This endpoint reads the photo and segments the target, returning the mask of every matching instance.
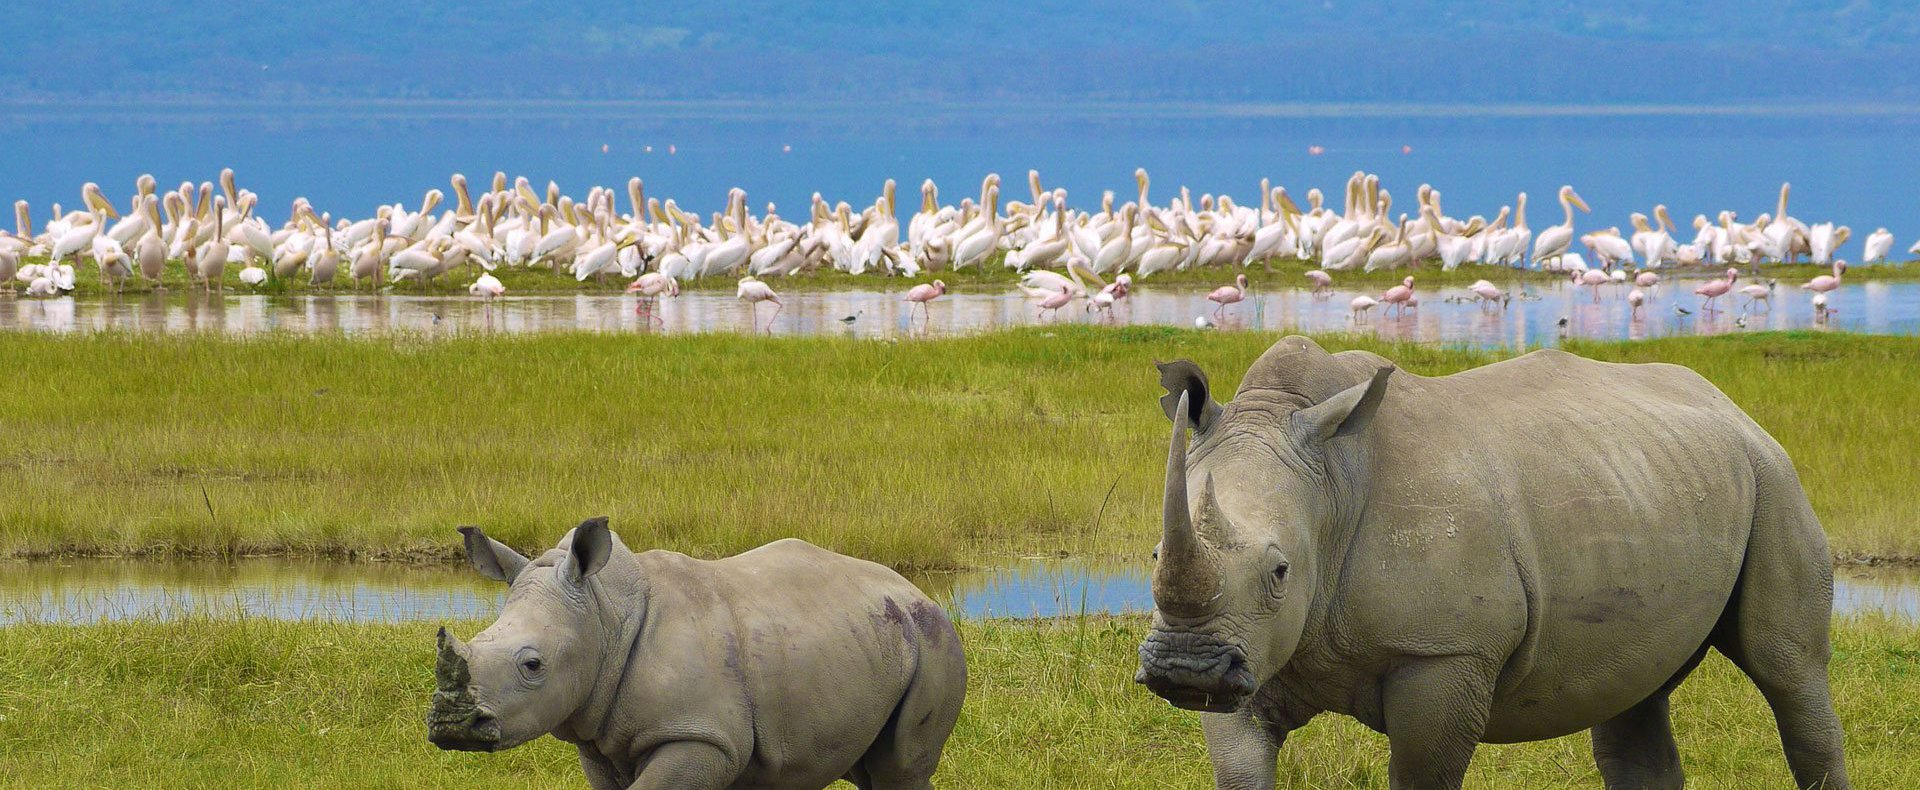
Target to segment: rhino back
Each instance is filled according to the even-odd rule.
[[[881,731],[918,671],[945,675],[965,685],[957,633],[939,606],[899,575],[880,565],[839,555],[797,540],[784,540],[723,560],[705,561],[659,550],[638,556],[653,593],[636,669],[648,679],[633,691],[636,726],[669,732],[687,727],[716,727],[733,740],[746,764],[745,776],[775,777],[805,785],[817,776],[823,786],[844,773]]]

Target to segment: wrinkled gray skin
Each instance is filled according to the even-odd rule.
[[[498,752],[549,733],[576,745],[590,785],[597,790],[784,788],[816,790],[844,777],[864,790],[926,789],[963,703],[966,676],[958,635],[940,607],[903,578],[882,566],[832,553],[798,540],[782,540],[730,558],[708,562],[665,551],[631,554],[598,518],[582,524],[532,562],[472,527],[463,528],[469,560],[484,576],[512,583],[500,619],[465,645],[441,629],[436,691],[428,717],[429,739],[441,748]]]
[[[1724,653],[1757,684],[1776,716],[1791,771],[1800,787],[1847,788],[1841,730],[1827,690],[1832,573],[1824,536],[1783,448],[1713,386],[1682,366],[1601,364],[1550,349],[1441,379],[1395,371],[1378,355],[1352,351],[1329,355],[1308,339],[1289,336],[1256,361],[1230,405],[1211,401],[1203,372],[1184,361],[1161,366],[1165,410],[1174,421],[1151,634],[1140,649],[1140,682],[1178,706],[1200,711],[1218,788],[1272,789],[1278,748],[1288,732],[1322,711],[1349,715],[1390,738],[1390,785],[1397,790],[1459,788],[1477,744],[1542,740],[1592,728],[1594,757],[1608,788],[1681,788],[1681,766],[1669,725],[1668,696],[1712,647]]]

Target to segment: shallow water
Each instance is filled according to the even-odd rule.
[[[117,620],[165,620],[193,616],[369,622],[400,622],[490,618],[497,613],[505,588],[463,569],[251,559],[234,562],[171,563],[105,560],[0,563],[0,625],[23,622],[87,623]],[[913,580],[935,598],[967,618],[1029,617],[1146,611],[1152,606],[1146,565],[1032,561],[1005,568],[954,574],[923,574]],[[1836,571],[1836,614],[1882,613],[1909,623],[1920,622],[1920,569],[1847,566]]]
[[[1217,314],[1202,289],[1156,286],[1144,282],[1110,315],[1087,313],[1083,301],[1042,317],[1020,291],[951,292],[920,315],[903,301],[903,290],[786,293],[777,316],[772,304],[758,306],[758,326],[777,335],[847,334],[870,338],[962,334],[1012,326],[1075,322],[1189,326],[1203,316],[1226,328],[1317,332],[1360,331],[1395,340],[1517,347],[1551,344],[1561,336],[1616,339],[1808,328],[1824,328],[1884,334],[1920,334],[1920,282],[1850,283],[1829,295],[1834,314],[1818,322],[1805,293],[1791,285],[1777,287],[1773,305],[1740,306],[1737,297],[1723,297],[1726,309],[1704,312],[1691,282],[1673,281],[1657,287],[1650,303],[1635,314],[1625,300],[1627,285],[1601,286],[1597,304],[1590,289],[1557,282],[1510,287],[1514,298],[1504,309],[1480,306],[1464,288],[1419,289],[1421,306],[1400,316],[1382,306],[1356,320],[1348,307],[1355,295],[1379,296],[1381,290],[1337,288],[1330,296],[1294,289],[1255,291],[1246,300]],[[727,293],[691,292],[661,302],[648,317],[634,297],[610,294],[504,297],[490,304],[462,296],[331,295],[267,296],[230,292],[220,297],[195,292],[110,298],[0,299],[0,329],[52,332],[119,330],[245,334],[271,332],[364,334],[401,331],[433,334],[566,331],[695,333],[754,331],[754,310]]]

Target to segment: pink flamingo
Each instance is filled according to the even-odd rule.
[[[1086,308],[1089,312],[1097,310],[1104,312],[1109,319],[1113,316],[1112,309],[1128,295],[1131,278],[1123,272],[1114,282],[1107,285],[1089,299]]]
[[[1317,294],[1331,290],[1332,278],[1327,272],[1317,269],[1306,272],[1304,276],[1313,284],[1311,294]]]
[[[737,298],[749,304],[754,320],[754,330],[757,334],[759,327],[757,319],[758,304],[764,301],[773,303],[777,306],[766,327],[771,334],[773,322],[784,307],[776,294],[769,286],[750,275],[740,279],[736,294]]]
[[[1222,312],[1229,305],[1242,301],[1245,297],[1248,286],[1248,278],[1243,274],[1238,274],[1236,278],[1236,283],[1232,286],[1222,286],[1209,293],[1206,298],[1219,304],[1214,314],[1217,318],[1222,317]]]
[[[1630,312],[1630,317],[1637,317],[1640,310],[1646,300],[1645,293],[1637,287],[1629,292],[1627,296],[1627,300],[1631,307]]]
[[[1819,293],[1827,293],[1837,289],[1841,283],[1841,277],[1847,267],[1845,261],[1835,260],[1832,266],[1833,274],[1819,276],[1801,285],[1803,289]]]
[[[1594,269],[1578,270],[1570,276],[1575,285],[1583,285],[1589,287],[1592,293],[1592,301],[1597,304],[1600,299],[1599,286],[1609,283],[1611,278],[1603,271]]]
[[[1641,288],[1651,290],[1661,282],[1661,278],[1657,273],[1650,271],[1642,271],[1635,276],[1634,281],[1635,285]]]
[[[1395,306],[1399,306],[1399,315],[1404,315],[1405,310],[1413,296],[1413,287],[1414,279],[1411,275],[1403,279],[1402,284],[1389,289],[1380,297],[1380,301]]]
[[[1772,294],[1772,290],[1769,286],[1757,284],[1750,284],[1741,288],[1740,293],[1748,298],[1745,306],[1750,307],[1759,302],[1766,302],[1769,313],[1771,309],[1770,298]]]
[[[1694,289],[1693,293],[1705,297],[1701,309],[1707,312],[1715,309],[1712,305],[1713,301],[1731,291],[1738,274],[1737,269],[1728,268],[1725,279],[1715,279],[1707,281]]]
[[[1481,303],[1483,307],[1490,302],[1499,303],[1504,309],[1510,296],[1486,280],[1482,279],[1472,284],[1469,289]]]
[[[1056,315],[1058,310],[1070,302],[1073,297],[1071,290],[1063,285],[1057,293],[1050,294],[1038,303],[1039,311],[1036,316],[1037,320],[1042,317],[1049,311],[1055,311]]]
[[[664,294],[668,296],[678,296],[680,289],[677,280],[659,272],[648,272],[642,274],[633,282],[628,285],[624,292],[631,294],[639,294],[641,298],[636,305],[635,315],[647,315],[650,321],[660,321],[654,314],[654,307],[658,297]]]
[[[930,322],[930,309],[927,304],[946,293],[946,287],[942,280],[936,280],[929,284],[922,284],[914,286],[906,295],[905,300],[911,303],[909,317],[910,322],[912,312],[916,307],[926,311],[923,328]]]

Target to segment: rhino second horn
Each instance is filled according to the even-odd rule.
[[[1219,579],[1209,553],[1195,531],[1188,498],[1186,461],[1188,445],[1189,414],[1187,394],[1181,393],[1175,412],[1172,437],[1170,443],[1163,507],[1163,534],[1158,565],[1153,584],[1156,602],[1162,610],[1175,614],[1202,614],[1215,597]]]

